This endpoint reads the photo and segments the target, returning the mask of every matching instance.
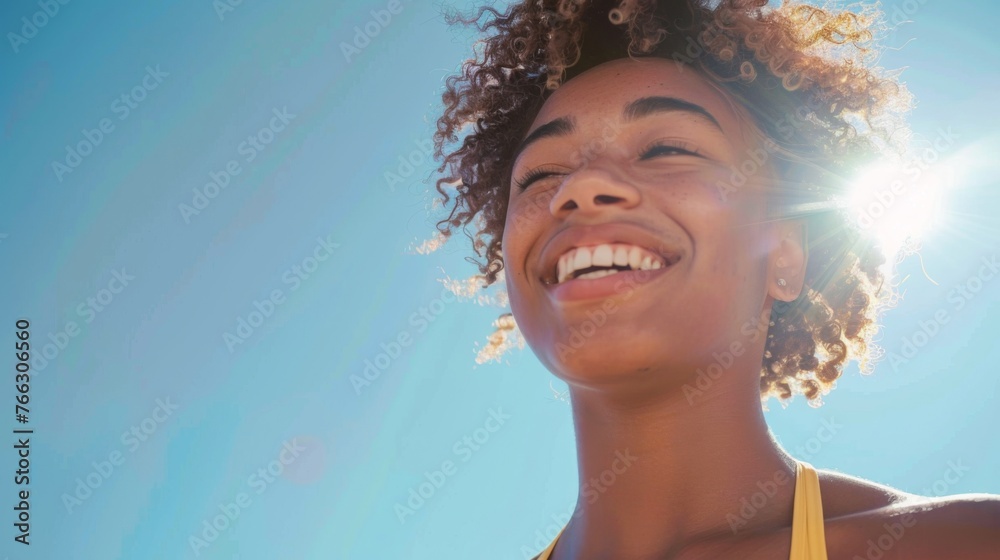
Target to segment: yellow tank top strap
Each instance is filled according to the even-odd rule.
[[[816,470],[809,464],[798,460],[797,465],[791,543],[790,560],[827,560],[825,540],[824,520],[819,480]]]
[[[553,540],[546,549],[545,549],[537,556],[532,560],[549,560],[552,552],[558,540],[565,528],[565,525]]]
[[[823,513],[819,479],[815,470],[809,463],[797,462],[791,544],[790,560],[827,560]],[[563,528],[553,540],[534,560],[548,560],[565,527]]]

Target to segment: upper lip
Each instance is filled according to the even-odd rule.
[[[666,266],[676,263],[682,256],[682,250],[679,244],[656,236],[642,227],[622,222],[595,225],[565,227],[554,235],[546,244],[541,253],[539,261],[541,268],[539,275],[545,284],[556,284],[556,266],[560,257],[569,250],[576,247],[595,246],[603,244],[622,243],[638,246],[660,256]]]

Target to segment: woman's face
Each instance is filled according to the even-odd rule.
[[[602,64],[566,82],[550,96],[536,117],[515,160],[502,248],[512,312],[525,339],[546,367],[565,380],[589,386],[617,382],[652,371],[696,372],[739,343],[743,351],[762,352],[763,338],[754,321],[767,320],[769,269],[778,235],[765,220],[764,188],[772,179],[769,162],[774,153],[744,139],[744,130],[730,103],[694,71],[664,58],[622,59]],[[689,381],[682,372],[668,383]]]

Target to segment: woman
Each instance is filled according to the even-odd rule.
[[[874,13],[837,12],[797,4],[771,8],[763,0],[723,2],[530,0],[491,13],[479,56],[448,81],[435,141],[443,175],[436,185],[452,212],[438,227],[445,236],[476,219],[475,247],[487,285],[504,275],[514,320],[543,365],[569,384],[577,441],[580,480],[594,482],[580,494],[574,516],[538,559],[791,558],[997,558],[1000,541],[1000,497],[982,494],[927,498],[815,468],[788,455],[771,437],[762,414],[761,399],[799,394],[817,404],[852,358],[867,368],[877,312],[893,297],[887,282],[886,256],[854,226],[841,206],[853,173],[874,160],[902,150],[906,134],[900,117],[910,100],[904,87],[869,65]],[[754,494],[766,498],[748,514],[739,504]],[[620,473],[611,487],[598,485],[607,469]]]

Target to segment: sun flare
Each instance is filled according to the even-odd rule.
[[[947,191],[954,183],[950,165],[945,161],[932,163],[917,159],[899,163],[880,163],[862,170],[852,182],[853,186],[848,196],[848,205],[852,216],[859,228],[876,239],[888,254],[895,254],[907,246],[919,242],[922,238],[942,225]]]

